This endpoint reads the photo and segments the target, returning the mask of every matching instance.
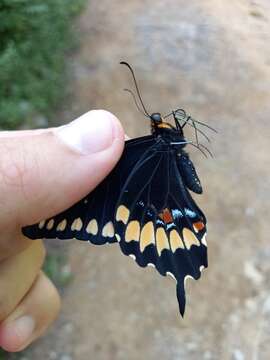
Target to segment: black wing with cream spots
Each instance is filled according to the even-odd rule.
[[[156,142],[153,136],[146,136],[141,138],[127,141],[125,147],[123,154],[118,164],[105,180],[93,191],[80,201],[65,211],[49,219],[40,221],[38,224],[27,226],[22,229],[24,235],[32,239],[42,238],[75,239],[88,241],[94,244],[99,245],[116,242],[114,227],[114,217],[115,209],[121,190],[126,179],[141,157],[147,154],[147,150],[152,147]]]
[[[188,277],[200,279],[202,269],[207,267],[206,222],[205,217],[188,192],[181,176],[179,166],[175,152],[161,143],[138,162],[134,171],[135,175],[131,174],[123,187],[117,206],[115,218],[115,231],[123,253],[132,257],[141,267],[154,266],[162,276],[170,275],[177,280],[177,295],[180,311],[183,316],[185,308],[185,282]]]
[[[189,194],[187,187],[196,189],[189,178],[183,176],[188,172],[174,149],[160,138],[156,138],[151,135],[127,141],[123,154],[118,164],[105,180],[92,192],[83,199],[65,211],[53,217],[34,225],[23,227],[23,234],[32,239],[45,238],[69,239],[74,238],[87,241],[98,245],[119,241],[122,252],[133,257],[140,266],[154,266],[162,276],[170,275],[177,280],[177,296],[181,314],[184,315],[185,303],[185,280],[189,277],[196,279],[200,277],[202,268],[207,267],[207,250],[205,238],[206,230],[206,219]]]

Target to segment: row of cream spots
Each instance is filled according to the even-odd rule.
[[[99,234],[98,233],[98,224],[96,220],[97,219],[91,219],[88,223],[85,230],[88,234],[95,235]],[[114,237],[114,228],[112,222],[107,222],[109,223],[105,224],[102,230],[102,236],[105,237]],[[82,218],[77,218],[72,222],[71,227],[70,226],[71,231],[81,231],[83,227],[83,223],[81,219]],[[66,219],[63,219],[62,221],[58,223],[56,227],[56,231],[60,231],[62,232],[66,230],[68,224]],[[46,227],[47,230],[52,230],[55,226],[55,220],[51,219],[47,222]],[[39,229],[40,229],[44,228],[46,221],[42,220],[39,224]]]
[[[143,252],[146,247],[151,244],[156,245],[159,256],[161,254],[162,250],[166,249],[170,250],[171,249],[173,253],[179,248],[186,249],[190,249],[192,245],[200,246],[200,242],[193,232],[189,228],[184,228],[182,232],[182,239],[178,232],[174,229],[170,231],[169,239],[163,227],[158,227],[155,233],[153,222],[149,221],[141,229],[138,221],[134,220],[128,222],[129,217],[130,213],[127,207],[121,204],[118,208],[116,215],[116,220],[122,222],[127,225],[125,235],[125,242],[138,241],[140,244],[140,251]],[[198,222],[194,224],[194,228],[195,232],[198,232],[204,228],[204,224],[202,222]],[[202,239],[202,243],[207,246],[205,235]]]
[[[134,220],[128,223],[125,234],[125,242],[138,241],[140,244],[140,251],[143,252],[146,247],[151,244],[156,245],[159,256],[161,254],[162,250],[166,249],[170,250],[171,249],[173,253],[179,248],[183,249],[187,248],[189,250],[192,245],[201,246],[199,241],[192,231],[185,227],[182,232],[182,239],[179,234],[175,229],[171,230],[168,237],[163,227],[158,227],[155,232],[153,222],[149,221],[140,230],[140,225],[138,221]]]
[[[127,224],[125,235],[125,242],[136,241],[140,242],[140,251],[143,252],[146,247],[151,244],[156,245],[159,256],[164,249],[172,250],[173,253],[179,248],[185,248],[190,249],[192,245],[200,246],[200,242],[191,230],[184,228],[182,234],[182,239],[175,229],[170,230],[169,239],[163,227],[158,227],[155,232],[153,223],[149,220],[140,230],[140,225],[138,221],[134,220],[128,223],[129,211],[124,205],[120,205],[116,215],[116,220]],[[102,231],[102,236],[113,238],[115,235],[119,242],[121,237],[115,233],[113,223],[110,221],[103,226]],[[98,234],[98,224],[96,219],[91,219],[88,223],[85,230],[88,233],[94,236]],[[83,227],[83,223],[81,218],[76,218],[72,223],[70,227],[71,231],[81,231]],[[67,227],[67,220],[63,219],[56,227],[56,231],[65,231]],[[55,225],[55,219],[51,219],[47,222],[46,229],[51,231]],[[203,223],[196,223],[196,232],[202,229]],[[45,225],[46,221],[41,221],[38,228],[42,229]],[[201,240],[204,245],[207,246],[205,236]]]

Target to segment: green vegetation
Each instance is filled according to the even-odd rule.
[[[0,0],[0,129],[16,129],[25,123],[30,124],[34,123],[36,118],[42,115],[48,118],[65,94],[64,81],[67,75],[65,60],[67,51],[75,46],[73,24],[73,19],[81,11],[86,0],[4,0]],[[60,287],[66,285],[72,278],[67,262],[66,255],[58,254],[49,254],[44,265],[44,270],[51,279]],[[10,357],[17,358],[15,354],[11,355],[0,349],[0,360],[6,360]]]
[[[5,358],[5,354],[4,350],[0,349],[0,360],[7,360]]]
[[[67,50],[74,46],[74,39],[72,27],[73,19],[81,10],[86,0],[8,0],[0,0],[0,120],[0,128],[13,129],[25,122],[31,123],[34,118],[41,115],[49,118],[52,111],[59,102],[64,93],[65,57]]]
[[[61,253],[61,249],[57,249],[59,250],[55,253],[49,254],[46,257],[43,269],[48,276],[54,283],[58,287],[63,287],[69,283],[72,279],[72,274],[69,267],[68,262],[66,255]]]

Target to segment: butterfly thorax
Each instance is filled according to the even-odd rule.
[[[170,145],[175,145],[180,148],[184,147],[186,142],[182,129],[178,129],[171,124],[164,121],[159,113],[153,113],[151,116],[151,130],[152,134],[158,137],[161,137],[164,142]]]

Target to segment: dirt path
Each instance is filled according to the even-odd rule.
[[[178,315],[174,281],[159,277],[152,269],[140,270],[130,258],[122,256],[117,246],[100,248],[81,243],[70,244],[70,262],[76,278],[65,291],[62,315],[48,336],[38,342],[20,359],[43,360],[86,360],[151,360],[214,359],[255,360],[270,359],[270,283],[269,200],[270,76],[270,5],[268,0],[236,0],[232,2],[223,0],[189,1],[179,0],[135,1],[106,0],[90,2],[80,21],[82,49],[72,58],[73,76],[73,100],[65,106],[61,119],[66,121],[92,108],[106,108],[118,115],[130,136],[146,134],[150,125],[136,110],[132,101],[121,89],[132,85],[127,70],[117,65],[123,58],[135,66],[144,98],[151,111],[167,112],[180,105],[197,118],[208,122],[220,130],[211,147],[215,154],[215,160],[203,160],[198,152],[191,150],[205,189],[204,196],[198,200],[209,217],[209,267],[200,282],[187,283],[188,302],[184,321]]]

